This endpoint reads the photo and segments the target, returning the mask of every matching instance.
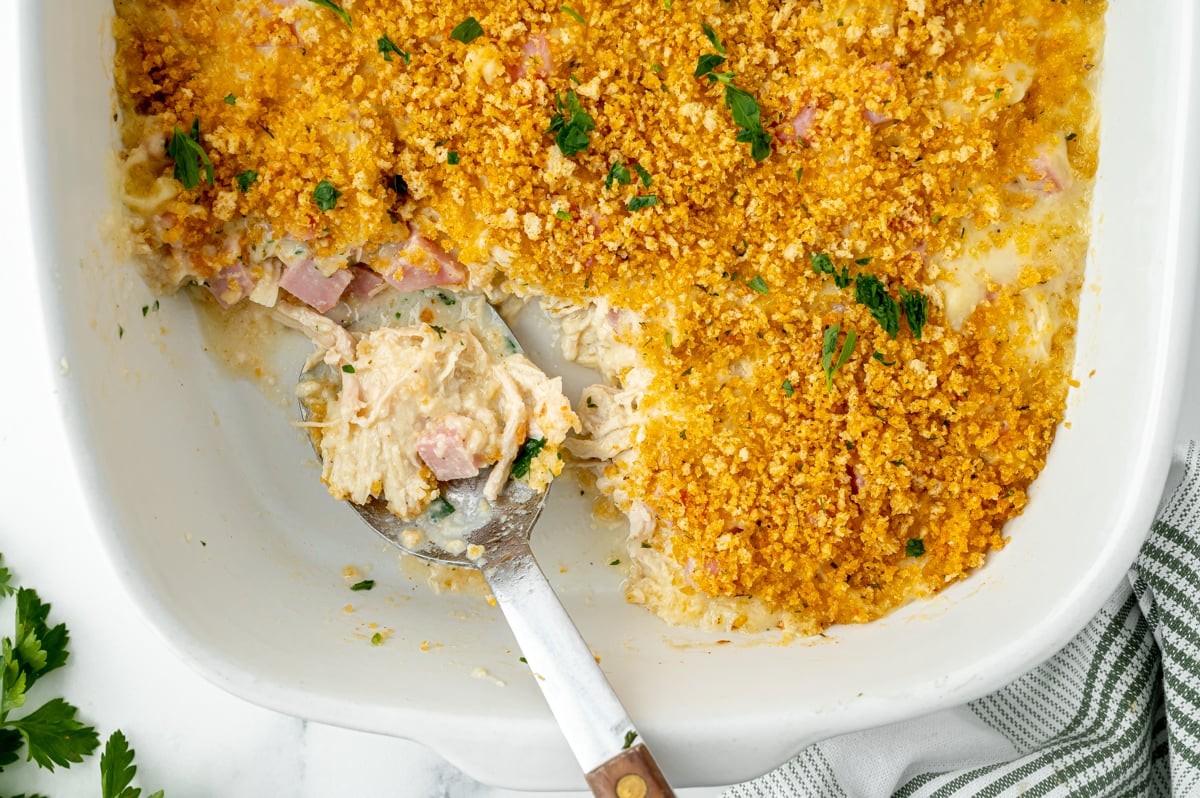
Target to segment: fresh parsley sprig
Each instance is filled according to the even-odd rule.
[[[562,95],[556,95],[555,101],[556,111],[553,115],[546,133],[554,136],[555,143],[565,157],[572,157],[587,149],[590,143],[590,132],[595,129],[594,119],[584,110],[577,94],[572,90],[567,92],[565,100]]]
[[[857,335],[854,330],[847,330],[846,334],[842,341],[840,352],[838,350],[838,341],[840,336],[841,324],[839,322],[825,329],[823,336],[822,356],[821,363],[826,377],[827,391],[832,391],[833,375],[848,361],[856,345]]]
[[[64,623],[52,627],[47,623],[51,605],[42,602],[35,591],[21,587],[16,592],[15,632],[13,638],[4,638],[0,643],[2,658],[0,674],[0,770],[17,761],[22,748],[26,749],[26,761],[35,761],[41,767],[51,770],[56,766],[67,767],[91,754],[100,743],[95,729],[78,721],[76,708],[61,698],[52,698],[33,711],[14,718],[13,711],[24,708],[29,698],[29,692],[41,677],[65,665],[69,656],[67,648],[69,634]]]
[[[511,470],[512,477],[520,479],[528,476],[533,461],[546,445],[546,438],[530,439],[525,441],[513,463]]]
[[[721,82],[724,86],[724,100],[734,122],[740,129],[735,141],[751,144],[751,156],[757,163],[767,159],[772,154],[772,137],[764,129],[761,117],[761,109],[756,99],[748,92],[736,86],[733,81],[737,76],[734,72],[715,72],[716,68],[725,63],[727,52],[712,29],[706,24],[702,26],[706,36],[718,52],[714,54],[705,54],[700,56],[693,74],[695,78],[707,77],[710,83]]]
[[[208,185],[214,185],[214,170],[212,162],[200,143],[200,124],[197,116],[193,122],[190,133],[175,125],[167,149],[168,155],[174,160],[174,177],[181,182],[186,189],[193,189],[200,183],[200,168],[204,168]]]
[[[101,798],[140,798],[142,789],[131,786],[138,767],[133,764],[135,751],[129,744],[122,731],[118,729],[111,734],[106,743],[104,751],[101,756],[100,768],[102,789]],[[164,798],[164,790],[158,790],[146,798]]]

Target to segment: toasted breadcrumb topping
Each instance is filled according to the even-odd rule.
[[[186,249],[194,278],[205,282],[268,238],[293,237],[319,255],[357,263],[365,247],[404,240],[415,226],[467,266],[472,285],[584,304],[600,299],[640,319],[626,339],[653,375],[638,408],[645,418],[631,458],[606,465],[624,508],[647,506],[658,523],[636,544],[629,596],[682,621],[698,595],[727,603],[712,623],[750,629],[751,604],[782,626],[808,631],[877,617],[906,600],[961,579],[1005,543],[1003,524],[1021,512],[1064,410],[1098,142],[1093,93],[1105,2],[1004,0],[984,4],[929,0],[884,3],[572,1],[570,15],[557,2],[343,0],[352,24],[313,2],[116,2],[116,73],[127,153],[198,121],[215,182],[177,191],[144,229],[145,246],[165,257]],[[839,271],[877,276],[897,300],[902,289],[929,297],[928,318],[919,338],[909,319],[892,338],[848,287],[813,269],[812,255],[826,254]],[[756,100],[772,152],[756,162],[725,100],[725,81],[693,77],[700,56],[720,53],[701,25],[711,26],[726,60],[714,69]],[[547,130],[570,92],[594,122],[586,148],[567,158]],[[1013,273],[981,272],[977,295],[959,309],[955,297],[966,266],[1007,251]],[[827,331],[835,324],[858,340],[831,375],[823,368]],[[144,194],[173,172],[161,153],[128,174]],[[467,15],[477,17],[484,34],[467,44],[448,35]],[[323,179],[342,192],[332,210],[320,210],[312,194]],[[258,178],[243,192],[236,177],[249,169]],[[651,196],[656,204],[630,211],[634,198]],[[617,163],[630,178],[605,182]],[[383,36],[404,54],[382,55]]]

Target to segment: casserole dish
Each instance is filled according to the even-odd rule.
[[[209,349],[221,346],[185,296],[156,301],[105,239],[106,220],[114,210],[109,172],[113,144],[108,0],[24,2],[21,37],[33,210],[42,292],[53,347],[67,359],[64,414],[108,549],[131,594],[170,645],[216,683],[250,700],[310,719],[421,740],[484,783],[527,789],[577,788],[583,781],[496,610],[472,595],[434,595],[396,566],[395,557],[320,489],[308,443],[293,426],[286,367],[280,385],[262,390],[236,377]],[[1067,417],[1025,514],[1007,528],[1012,541],[974,577],[867,626],[832,628],[824,637],[783,646],[770,637],[738,639],[670,627],[624,601],[618,573],[608,565],[620,530],[592,525],[586,500],[563,485],[555,493],[533,541],[539,558],[672,782],[680,786],[722,784],[752,778],[820,737],[903,719],[979,696],[1052,654],[1087,621],[1119,581],[1141,542],[1164,480],[1181,386],[1197,237],[1183,225],[1197,214],[1197,161],[1185,138],[1194,124],[1196,11],[1179,1],[1150,16],[1119,2],[1111,7],[1101,85],[1102,149],[1094,203],[1094,238],[1081,305],[1075,373],[1080,385],[1069,397]],[[350,564],[378,582],[371,593],[349,593],[341,568]],[[282,341],[273,353],[278,364],[300,364],[307,343]],[[374,629],[391,630],[383,646],[368,643]],[[534,338],[531,355],[553,368]]]

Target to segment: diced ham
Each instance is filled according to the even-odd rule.
[[[224,269],[218,273],[208,286],[210,291],[223,308],[229,308],[250,294],[255,286],[254,281],[242,262],[240,261],[235,264]]]
[[[374,297],[386,288],[387,284],[383,278],[368,268],[360,266],[353,266],[348,270],[354,275],[347,290],[354,298],[364,301]]]
[[[544,34],[537,34],[529,38],[521,48],[523,56],[513,75],[514,80],[520,80],[532,74],[543,79],[549,78],[553,71],[553,63],[548,40]]]
[[[436,243],[427,239],[415,231],[403,245],[388,244],[380,247],[375,270],[391,285],[402,292],[409,292],[431,287],[459,285],[466,280],[466,271],[459,262]]]
[[[324,313],[337,305],[346,288],[353,279],[353,274],[347,269],[340,269],[327,277],[320,272],[311,260],[306,259],[294,263],[287,268],[280,280],[280,286],[319,312]]]
[[[802,108],[791,120],[789,124],[785,125],[779,135],[780,139],[786,141],[808,141],[812,126],[816,120],[817,111],[814,106],[808,105]]]
[[[457,415],[447,415],[429,422],[418,439],[416,447],[421,459],[440,482],[476,476],[479,472],[480,461],[478,452],[473,451],[482,442],[476,429],[478,425],[469,418]]]

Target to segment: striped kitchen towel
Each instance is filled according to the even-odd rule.
[[[834,738],[811,746],[776,771],[728,790],[724,798],[870,798],[895,795],[904,798],[985,798],[991,796],[1099,796],[1200,796],[1200,446],[1192,442],[1171,471],[1176,486],[1161,508],[1127,582],[1110,598],[1090,624],[1053,658],[1001,689],[967,705],[906,722]]]

